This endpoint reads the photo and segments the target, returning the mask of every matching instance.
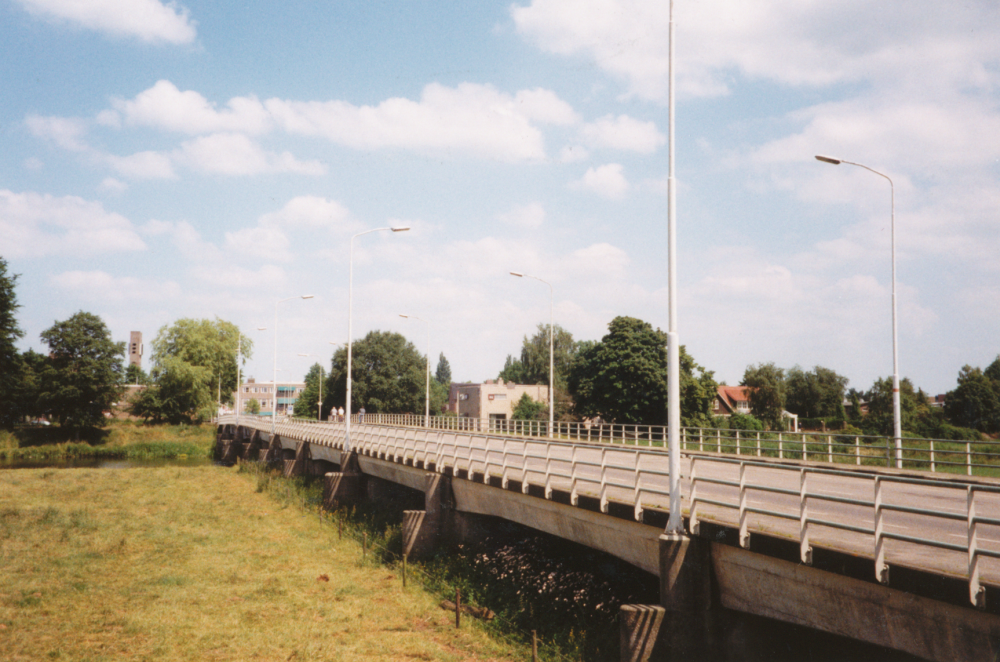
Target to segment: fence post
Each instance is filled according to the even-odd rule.
[[[742,548],[748,549],[750,544],[746,509],[747,505],[746,472],[746,464],[740,461],[739,500],[739,543]]]
[[[832,435],[828,435],[828,462],[833,464],[832,441]]]
[[[697,481],[696,464],[697,456],[692,456],[690,462],[690,482],[691,486],[690,503],[689,528],[692,535],[697,536],[700,532],[700,524],[698,520],[697,507]]]
[[[800,558],[802,563],[806,565],[812,565],[812,550],[809,535],[808,491],[807,478],[808,474],[805,468],[800,469]]]
[[[860,450],[860,439],[857,435],[855,438],[855,445],[856,463],[859,467],[861,465]]]
[[[985,608],[985,588],[980,585],[980,578],[977,527],[978,525],[975,501],[975,487],[970,484],[967,488],[967,518],[969,595],[971,603],[979,609]]]
[[[761,439],[759,430],[756,434],[757,440],[757,456],[760,457],[761,455]]]
[[[717,428],[716,432],[717,440],[717,452],[721,454],[721,430]]]
[[[932,473],[936,472],[935,457],[934,441],[933,438],[930,442],[930,469]]]
[[[783,449],[783,437],[781,432],[778,432],[779,454],[779,459],[783,459],[784,458]]]
[[[740,430],[736,430],[736,454],[739,455],[741,454],[740,433]]]
[[[966,442],[967,466],[967,475],[972,476],[972,463],[971,442]]]
[[[703,443],[704,438],[703,433],[703,429],[699,427],[699,451],[703,451],[704,450]]]
[[[888,584],[889,578],[889,569],[885,561],[884,516],[883,509],[882,482],[881,476],[875,476],[874,485],[875,530],[874,534],[875,548],[875,571],[877,580],[883,584]]]

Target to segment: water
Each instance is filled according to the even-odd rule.
[[[220,464],[208,456],[198,457],[186,457],[146,459],[112,458],[74,458],[31,460],[0,460],[0,470],[9,469],[62,468],[88,468],[121,469],[147,467],[196,467]]]

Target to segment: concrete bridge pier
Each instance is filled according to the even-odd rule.
[[[425,510],[405,510],[402,527],[403,543],[403,553],[412,558],[425,558],[431,555],[440,544],[447,514],[454,512],[450,505],[451,477],[435,472],[426,474],[425,499]]]
[[[365,484],[364,477],[359,468],[356,452],[341,453],[340,472],[329,472],[324,475],[323,507],[328,510],[336,510],[339,506],[355,503],[364,497],[365,491]]]
[[[713,608],[711,581],[712,571],[710,545],[707,541],[684,534],[663,534],[659,538],[660,605],[622,605],[619,615],[621,660],[632,662],[720,659],[714,643],[718,638],[715,625],[717,613]]]
[[[262,440],[261,433],[256,430],[249,430],[246,428],[240,428],[243,434],[244,443],[242,456],[244,460],[251,461],[259,461],[260,450],[262,445]]]

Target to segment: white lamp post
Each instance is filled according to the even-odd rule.
[[[668,338],[668,418],[667,422],[669,465],[670,511],[666,530],[667,535],[680,535],[684,533],[681,511],[680,484],[680,396],[679,373],[679,338],[677,328],[677,274],[676,219],[675,151],[675,44],[674,1],[670,0],[669,13],[669,54],[668,77],[669,134],[668,199],[668,301],[669,313]]]
[[[894,442],[897,468],[903,468],[901,437],[901,424],[897,333],[896,263],[895,240],[894,207],[894,184],[889,176],[866,165],[822,155],[815,155],[818,161],[835,165],[844,164],[856,166],[869,171],[887,180],[890,186],[891,210],[891,222],[890,226],[891,242],[891,291],[892,325],[893,381],[892,387],[893,407]]]
[[[518,277],[526,277],[535,279],[549,286],[550,290],[550,325],[549,329],[550,351],[549,380],[549,414],[548,437],[553,437],[554,414],[554,343],[553,339],[554,325],[554,291],[551,284],[544,280],[535,276],[530,275],[517,272],[510,272],[511,275]]]
[[[276,361],[278,348],[277,339],[278,311],[278,304],[295,299],[302,299],[304,300],[313,298],[313,295],[301,295],[287,298],[276,301],[275,306],[274,339],[274,356],[273,360],[274,388],[274,405],[272,411],[272,417],[271,436],[274,436],[276,428],[276,422],[278,403],[278,389]]]
[[[241,365],[242,359],[241,348],[242,334],[238,332],[238,344],[237,367],[237,389],[235,401],[236,415],[235,417],[237,430],[239,426],[239,421],[241,397],[240,398],[241,390]]]
[[[427,356],[425,396],[425,427],[429,427],[429,403],[430,363],[430,324],[425,320],[416,316],[403,314],[399,314],[401,318],[417,320],[423,322],[427,325]]]
[[[318,400],[317,404],[318,406],[318,421],[322,421],[321,411],[322,407],[322,390],[323,374],[324,374],[322,365],[320,365],[319,388]],[[308,354],[304,353],[299,353],[298,356],[307,357],[313,357],[320,358],[319,355]]]
[[[360,236],[374,232],[389,231],[394,233],[408,231],[410,227],[385,227],[367,230],[356,234],[351,237],[350,246],[349,275],[349,312],[348,317],[349,323],[347,347],[348,359],[347,365],[346,400],[346,415],[345,440],[344,450],[349,453],[351,449],[352,381],[352,351],[353,321],[352,317],[353,297],[353,257],[354,239]]]

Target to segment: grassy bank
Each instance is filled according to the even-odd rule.
[[[83,430],[79,442],[75,440],[76,434],[74,430],[57,426],[39,427],[21,427],[11,431],[0,431],[0,460],[54,460],[90,457],[103,458],[144,459],[173,458],[181,456],[205,457],[211,454],[215,439],[215,428],[211,425],[192,426],[180,425],[144,425],[134,422],[114,422],[108,428]]]
[[[403,590],[398,574],[361,562],[361,547],[348,536],[341,540],[316,515],[257,491],[232,469],[214,467],[113,470],[23,470],[0,472],[0,606],[0,649],[5,659],[124,660],[439,660],[524,659],[526,653],[492,642],[479,627],[466,623],[456,631],[452,615],[439,608],[437,599],[413,586]]]

